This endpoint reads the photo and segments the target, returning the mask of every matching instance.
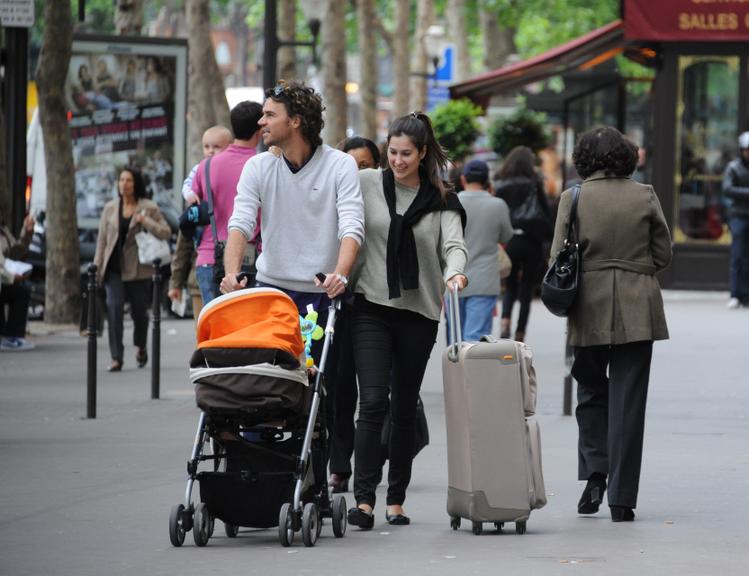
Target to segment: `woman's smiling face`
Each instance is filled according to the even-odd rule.
[[[426,153],[426,148],[419,151],[411,140],[409,136],[403,135],[391,137],[388,143],[388,163],[393,172],[396,181],[412,186],[418,185],[419,176],[418,171],[420,162],[424,157]]]

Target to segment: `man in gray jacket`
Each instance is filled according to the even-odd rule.
[[[728,303],[728,309],[734,309],[749,305],[749,132],[744,132],[738,137],[740,157],[730,162],[725,170],[723,180],[723,194],[731,200],[729,224],[732,238],[730,253],[730,299]]]
[[[467,220],[465,231],[465,240],[469,257],[465,273],[470,279],[470,283],[461,293],[459,302],[462,334],[465,340],[476,341],[486,334],[491,334],[493,314],[500,291],[499,256],[499,243],[507,243],[513,237],[513,230],[509,214],[509,209],[504,200],[495,197],[490,193],[489,166],[481,160],[472,160],[465,165],[461,180],[464,190],[459,193],[459,199],[466,212]]]

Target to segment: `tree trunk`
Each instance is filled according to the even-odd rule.
[[[446,11],[447,11],[448,33],[451,42],[455,48],[454,73],[453,81],[460,82],[471,76],[467,29],[466,22],[466,0],[448,0]]]
[[[188,154],[191,167],[203,157],[202,148],[202,135],[205,130],[219,123],[230,128],[228,104],[226,100],[224,83],[216,61],[210,34],[209,0],[187,0],[186,8],[189,34],[189,90],[188,113],[189,119],[188,132],[190,144]]]
[[[73,27],[70,2],[46,2],[44,10],[45,24],[36,78],[39,95],[39,109],[40,121],[45,142],[46,181],[55,185],[48,187],[46,214],[46,250],[45,321],[49,323],[70,323],[77,320],[80,283],[79,245],[77,227],[76,201],[72,142],[67,121],[68,108],[65,96],[65,82],[71,56]]]
[[[425,39],[428,28],[434,23],[435,18],[433,0],[418,0],[417,11],[416,43],[414,50],[413,71],[419,75],[411,78],[411,109],[415,111],[422,111],[426,110],[427,100],[428,75],[433,72],[431,63],[428,58]]]
[[[115,7],[114,22],[117,35],[129,35],[140,36],[144,24],[143,13],[143,0],[116,0]]]
[[[483,65],[485,70],[493,70],[501,67],[507,63],[509,57],[517,52],[514,41],[515,29],[511,27],[502,27],[500,23],[499,16],[497,12],[482,5],[480,12],[480,24],[482,32],[484,47],[484,60]]]
[[[345,49],[346,43],[345,21],[346,3],[339,0],[328,0],[322,23],[323,51],[322,56],[324,83],[324,98],[326,109],[326,118],[325,141],[330,145],[335,145],[346,137],[347,119],[347,100],[345,88],[347,78]]]
[[[280,41],[291,41],[295,40],[296,32],[296,0],[279,0],[278,5],[278,36]],[[288,80],[297,78],[296,67],[296,49],[292,46],[280,47],[277,54],[278,62],[278,70],[279,78]]]
[[[394,92],[393,113],[394,117],[405,115],[409,111],[410,99],[410,87],[409,83],[410,77],[409,40],[410,1],[406,0],[397,0],[395,10],[395,31],[393,35],[392,50],[394,77]]]
[[[357,0],[358,31],[361,65],[361,84],[360,88],[362,125],[361,135],[376,142],[377,138],[377,92],[378,84],[377,45],[374,24],[374,7],[373,0]]]

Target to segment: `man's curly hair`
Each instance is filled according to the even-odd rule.
[[[576,169],[580,177],[585,179],[597,171],[603,171],[607,176],[630,177],[635,170],[638,158],[638,147],[626,138],[617,129],[606,126],[593,129],[581,135],[573,152],[572,158]]]
[[[299,81],[287,82],[281,79],[275,87],[266,91],[266,97],[276,102],[284,104],[289,117],[299,116],[301,120],[301,129],[304,139],[314,147],[321,145],[322,141],[320,134],[324,125],[322,114],[325,108],[322,102],[322,97],[312,88]]]

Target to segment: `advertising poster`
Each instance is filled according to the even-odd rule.
[[[187,56],[186,42],[178,40],[131,39],[120,37],[81,37],[74,38],[72,57],[66,83],[66,94],[69,106],[69,119],[75,164],[78,219],[80,227],[96,227],[103,205],[117,195],[116,182],[119,171],[127,164],[141,168],[146,182],[147,194],[163,208],[179,212],[182,206],[181,185],[185,175],[185,133]]]

